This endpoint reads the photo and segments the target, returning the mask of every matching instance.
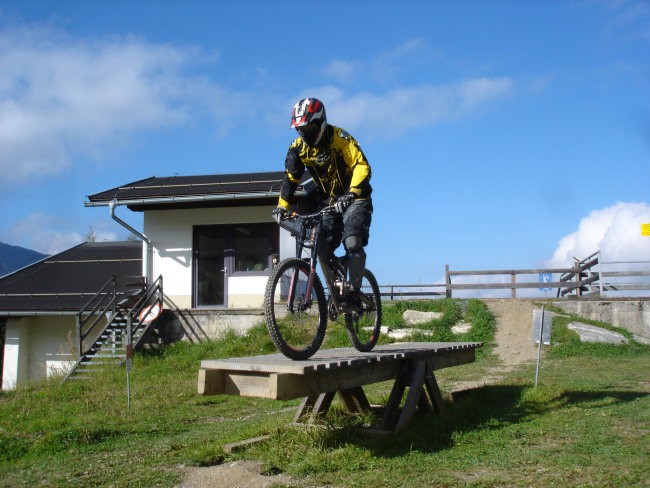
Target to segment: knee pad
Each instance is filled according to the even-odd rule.
[[[348,280],[355,291],[359,291],[361,286],[365,265],[366,255],[362,247],[360,250],[353,252],[348,252],[347,257],[347,264]]]
[[[359,251],[363,251],[363,238],[356,236],[350,236],[345,239],[344,243],[346,250],[350,253],[358,252]]]

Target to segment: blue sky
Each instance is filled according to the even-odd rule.
[[[93,1],[0,1],[0,10],[0,241],[51,254],[81,242],[91,229],[99,240],[125,239],[125,231],[110,219],[107,208],[84,208],[85,196],[149,176],[251,172],[281,170],[292,132],[288,127],[291,107],[302,96],[316,96],[325,102],[329,122],[345,128],[360,142],[372,166],[375,210],[368,261],[382,283],[432,283],[441,279],[446,263],[453,269],[505,269],[563,265],[602,248],[611,259],[650,259],[650,237],[640,237],[640,224],[650,222],[650,2],[638,0],[516,1],[309,1]],[[119,215],[140,230],[142,216],[121,208]]]

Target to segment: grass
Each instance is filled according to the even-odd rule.
[[[320,429],[296,429],[288,426],[299,400],[284,402],[226,396],[201,397],[195,394],[199,360],[203,359],[275,352],[263,327],[254,328],[244,337],[229,333],[222,340],[201,344],[177,343],[154,353],[137,354],[132,368],[132,410],[126,410],[125,372],[121,367],[108,372],[92,384],[49,381],[0,394],[0,486],[174,486],[181,479],[183,466],[206,466],[240,458],[261,460],[267,473],[285,472],[308,486],[384,487],[419,486],[648,486],[650,449],[650,383],[648,379],[650,348],[638,345],[589,347],[578,343],[558,317],[554,320],[552,342],[540,371],[540,387],[533,388],[534,364],[519,369],[498,383],[449,394],[457,380],[480,379],[499,363],[489,351],[479,356],[475,363],[435,373],[446,394],[447,409],[442,416],[422,415],[400,434],[378,439],[367,438],[356,429],[369,418],[350,418],[334,407]],[[423,325],[441,338],[448,337],[448,328],[459,320],[472,321],[473,327],[464,340],[492,341],[495,322],[481,301],[444,301],[400,303],[386,309],[385,322],[398,328],[404,307],[443,310],[443,318]],[[269,433],[269,441],[226,456],[224,444]],[[390,385],[382,382],[367,389],[371,403],[385,402]],[[350,347],[344,331],[332,326],[327,343]]]

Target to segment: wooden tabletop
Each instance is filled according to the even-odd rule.
[[[442,354],[478,348],[483,344],[476,342],[412,342],[377,346],[370,352],[364,353],[352,348],[320,349],[311,359],[299,361],[292,360],[279,353],[267,355],[201,361],[201,369],[214,369],[234,371],[245,371],[265,373],[273,373],[306,374],[319,371],[393,361],[404,359],[423,359]]]

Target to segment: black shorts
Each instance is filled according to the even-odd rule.
[[[355,200],[351,206],[346,210],[344,214],[325,215],[323,221],[323,226],[325,233],[325,239],[328,244],[331,251],[335,251],[346,238],[351,236],[360,237],[363,241],[363,246],[368,245],[369,233],[373,211],[372,200],[370,199]]]

